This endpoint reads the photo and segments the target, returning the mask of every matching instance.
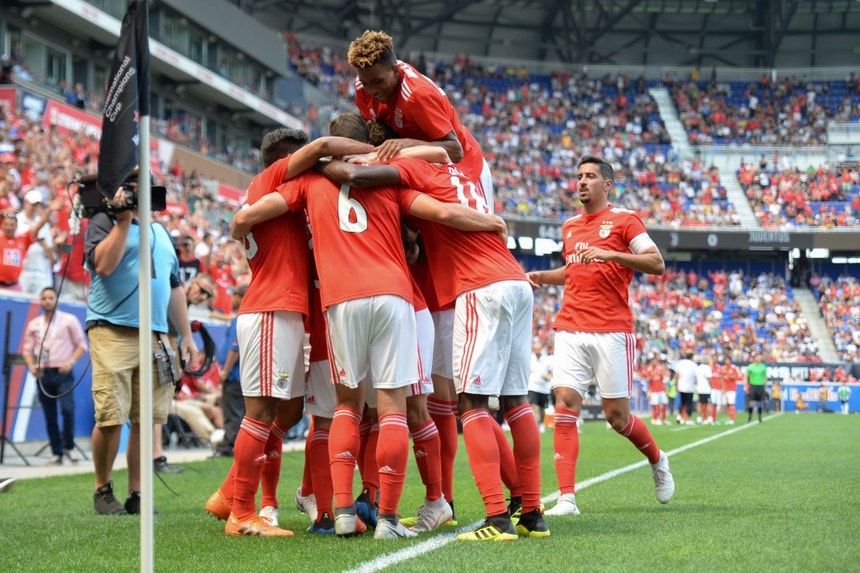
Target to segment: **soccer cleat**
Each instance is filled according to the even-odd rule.
[[[374,534],[374,539],[395,539],[416,537],[417,533],[411,529],[404,526],[398,521],[394,520],[393,522],[388,519],[379,519]]]
[[[513,524],[516,525],[520,517],[522,508],[522,497],[513,497],[509,499],[508,511],[509,515]]]
[[[303,496],[301,493],[301,487],[300,485],[296,492],[295,503],[296,501],[296,508],[300,511],[307,514],[313,523],[318,519],[318,509],[315,497],[316,496],[312,493],[307,496]]]
[[[555,516],[568,515],[580,515],[580,512],[577,506],[575,498],[575,494],[562,494],[559,498],[555,506],[551,509],[546,511],[545,515]]]
[[[368,490],[364,489],[360,495],[356,498],[355,503],[356,510],[358,515],[367,526],[375,528],[378,520],[377,509],[376,504],[370,498]]]
[[[233,536],[259,536],[282,537],[293,536],[293,532],[273,526],[258,515],[255,515],[244,521],[239,520],[231,513],[227,521],[225,528],[225,534]]]
[[[652,464],[652,472],[655,484],[656,495],[659,502],[664,504],[669,502],[673,496],[675,487],[673,477],[670,470],[667,453],[660,451],[660,456],[659,460],[656,464]]]
[[[139,515],[141,506],[141,494],[138,490],[130,493],[123,506],[127,513],[131,515]],[[153,514],[156,515],[160,514],[159,510],[153,508]]]
[[[486,520],[480,527],[473,531],[461,534],[457,536],[457,540],[464,541],[514,541],[518,539],[517,531],[513,524],[509,523],[503,530]]]
[[[226,521],[230,516],[232,509],[232,500],[227,500],[223,495],[219,489],[209,497],[205,505],[205,510],[211,515],[219,520],[223,520]]]
[[[335,534],[342,537],[349,537],[366,532],[367,526],[357,514],[354,504],[352,507],[335,508],[335,513],[334,524]]]
[[[278,514],[278,507],[274,506],[265,506],[259,511],[259,516],[266,521],[271,525],[275,527],[279,527]]]
[[[400,520],[400,523],[417,533],[433,531],[442,525],[449,522],[453,515],[453,511],[443,496],[437,500],[432,502],[427,500],[419,509],[418,514],[414,521],[410,519],[411,524],[407,524],[405,520]]]
[[[176,474],[181,473],[185,470],[183,466],[168,464],[166,456],[161,456],[154,459],[153,464],[154,471],[158,473],[169,474]]]
[[[516,532],[521,536],[536,538],[544,538],[550,536],[550,531],[541,513],[541,509],[535,509],[528,513],[522,514],[516,527]]]
[[[324,512],[320,518],[312,524],[310,528],[308,528],[306,532],[322,535],[335,535],[335,527],[334,522],[329,515],[328,512]]]
[[[8,477],[10,478],[0,478],[0,493],[6,493],[10,491],[16,482],[17,478]]]
[[[93,497],[94,501],[94,508],[97,513],[103,515],[122,515],[127,514],[126,509],[118,502],[113,493],[111,481],[96,490]]]

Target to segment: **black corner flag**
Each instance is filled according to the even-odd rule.
[[[140,117],[149,117],[149,69],[148,0],[133,0],[123,19],[116,51],[112,63],[104,104],[96,187],[103,196],[112,198],[118,188],[132,172],[138,163],[139,129]]]

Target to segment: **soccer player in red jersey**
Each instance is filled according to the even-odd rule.
[[[277,484],[280,477],[283,435],[302,415],[304,391],[304,332],[303,317],[308,315],[309,255],[305,217],[300,213],[285,213],[276,219],[264,222],[253,229],[234,236],[243,240],[252,277],[239,311],[237,329],[241,357],[241,382],[247,410],[234,446],[234,463],[223,484],[207,501],[206,508],[209,513],[227,521],[225,532],[230,535],[288,536],[293,534],[277,527]],[[280,184],[314,165],[324,154],[366,152],[370,146],[345,138],[322,138],[306,145],[307,137],[302,131],[279,129],[267,134],[260,149],[266,169],[252,180],[243,203],[251,206],[270,193]],[[257,515],[255,497],[261,478],[263,482],[262,515]]]
[[[380,31],[366,31],[349,45],[348,58],[350,65],[356,68],[358,75],[355,86],[355,103],[364,118],[378,120],[390,126],[400,138],[387,140],[378,148],[380,159],[384,161],[398,155],[402,149],[416,145],[428,143],[445,148],[453,162],[477,184],[492,212],[493,187],[489,167],[474,136],[461,122],[456,111],[442,89],[412,66],[396,58],[392,37]]]
[[[730,357],[726,355],[721,371],[723,390],[723,400],[729,420],[727,421],[727,425],[735,425],[737,385],[738,381],[741,380],[742,375],[738,368],[733,364]]]
[[[504,230],[502,220],[456,205],[444,205],[413,191],[397,188],[364,191],[337,185],[315,174],[307,174],[284,185],[249,210],[239,211],[234,222],[234,234],[244,232],[271,217],[307,208],[314,237],[314,248],[321,285],[322,304],[328,324],[332,378],[337,381],[338,404],[332,424],[329,446],[335,501],[335,533],[346,536],[359,531],[352,491],[352,483],[358,447],[358,426],[364,399],[364,380],[371,379],[376,390],[380,427],[378,455],[380,483],[379,520],[374,537],[384,539],[415,536],[414,532],[401,525],[397,518],[397,507],[402,490],[408,451],[408,438],[404,387],[418,380],[418,357],[413,295],[400,236],[400,213],[437,220],[466,229]],[[367,124],[354,116],[340,116],[341,129],[364,130],[354,138],[367,140]]]
[[[487,521],[475,531],[462,534],[457,539],[470,541],[515,540],[518,534],[534,537],[545,537],[551,534],[540,512],[540,441],[538,427],[527,400],[533,297],[524,273],[504,242],[490,233],[464,233],[429,225],[421,225],[421,232],[427,245],[430,270],[439,304],[443,306],[455,302],[453,321],[453,374],[457,389],[464,436],[471,468],[485,505]],[[393,159],[389,165],[338,165],[337,178],[353,185],[402,184],[449,203],[463,205],[480,212],[489,211],[479,187],[456,165],[433,164],[415,159]],[[515,527],[498,477],[503,468],[501,460],[511,450],[506,437],[490,415],[488,406],[489,396],[500,396],[500,405],[510,426],[514,442],[513,458],[522,490],[520,516]],[[489,435],[495,436],[497,440],[486,440]]]
[[[652,410],[652,425],[662,425],[666,423],[666,419],[668,400],[665,383],[669,375],[669,370],[662,358],[656,356],[644,367],[644,373],[648,383],[649,404]]]
[[[555,320],[555,359],[552,385],[556,400],[554,447],[556,472],[561,495],[555,507],[547,511],[547,515],[574,515],[579,513],[574,494],[576,463],[579,451],[579,436],[576,423],[588,385],[597,381],[607,422],[647,457],[651,465],[658,501],[667,504],[674,492],[674,482],[669,469],[668,456],[659,449],[646,424],[630,412],[629,404],[635,360],[635,343],[632,314],[628,302],[628,290],[634,271],[661,276],[665,270],[664,260],[639,217],[632,211],[613,207],[607,202],[614,178],[612,166],[598,157],[586,156],[579,163],[577,181],[583,212],[565,221],[562,228],[564,266],[550,271],[531,272],[527,275],[537,289],[540,284],[564,285],[563,304]]]

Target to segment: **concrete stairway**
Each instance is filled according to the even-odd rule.
[[[671,138],[673,147],[681,159],[694,157],[694,152],[689,143],[686,131],[683,124],[680,120],[670,95],[667,89],[663,87],[653,87],[648,90],[657,105],[659,112],[667,131]]]

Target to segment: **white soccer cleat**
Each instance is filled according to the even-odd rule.
[[[408,528],[417,533],[428,532],[436,529],[450,520],[453,515],[453,511],[448,503],[443,496],[437,500],[432,502],[425,500],[425,502],[419,510],[417,520]]]
[[[308,514],[312,523],[317,521],[318,516],[318,509],[314,493],[307,496],[301,495],[301,487],[300,485],[296,492],[295,503],[298,510],[304,513]]]
[[[260,509],[259,516],[273,527],[279,527],[279,523],[278,519],[279,515],[278,507],[274,506],[266,506]]]
[[[392,539],[409,538],[416,537],[417,533],[411,529],[407,528],[398,521],[394,523],[391,522],[386,519],[379,519],[374,534],[374,539],[383,539],[387,540]]]
[[[655,485],[656,496],[659,502],[664,504],[669,502],[673,496],[675,488],[674,480],[669,467],[668,455],[664,452],[660,450],[660,456],[659,460],[656,464],[652,464],[652,473]]]
[[[576,503],[575,494],[562,494],[559,498],[555,506],[551,509],[546,511],[545,515],[555,516],[570,515],[580,515],[580,511]]]

